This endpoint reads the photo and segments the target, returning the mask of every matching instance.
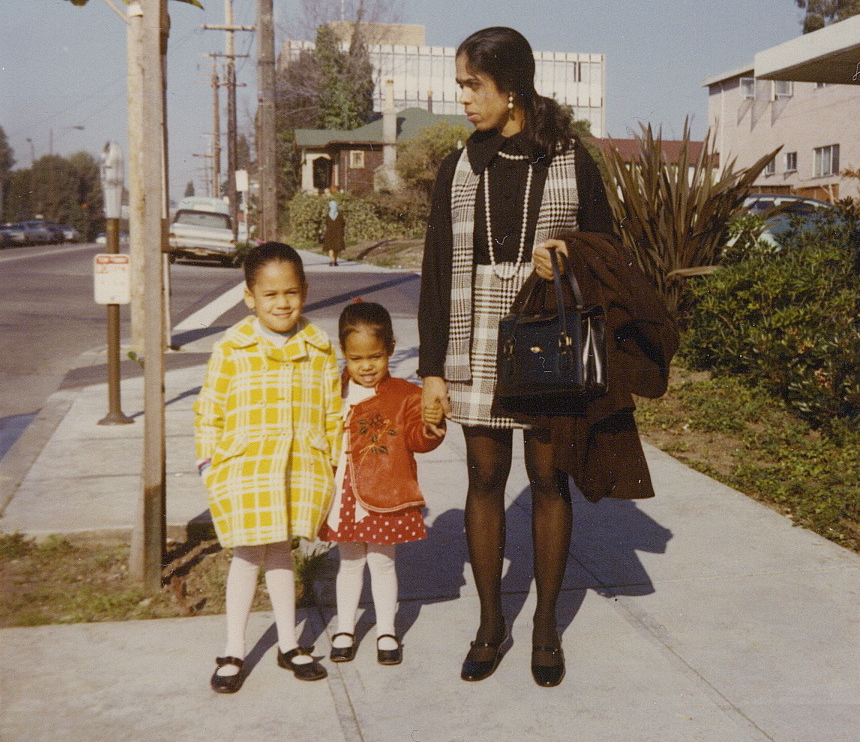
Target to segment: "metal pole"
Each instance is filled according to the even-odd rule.
[[[141,41],[137,62],[141,66],[143,95],[137,103],[141,108],[142,136],[142,184],[146,197],[143,201],[144,281],[144,313],[147,318],[144,335],[144,449],[138,517],[132,535],[130,562],[130,575],[146,589],[154,592],[160,589],[165,537],[165,477],[164,360],[163,349],[164,306],[162,292],[163,190],[162,147],[163,102],[160,45],[160,23],[164,0],[140,0],[143,13]]]
[[[97,423],[101,425],[117,425],[134,423],[133,419],[126,416],[121,410],[120,339],[120,304],[107,304],[107,311],[108,324],[107,329],[108,396],[109,407],[108,414]],[[119,218],[106,218],[106,246],[108,254],[119,254]]]

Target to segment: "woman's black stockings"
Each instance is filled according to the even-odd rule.
[[[466,439],[469,480],[466,504],[465,521],[471,564],[481,607],[481,618],[476,641],[497,642],[503,638],[505,626],[501,602],[501,582],[505,543],[505,515],[504,492],[512,457],[512,431],[473,427],[464,429]],[[533,561],[537,598],[534,620],[533,643],[542,646],[557,646],[556,605],[561,588],[568,556],[572,524],[571,506],[565,477],[561,477],[552,465],[552,452],[549,432],[540,430],[526,430],[525,435],[525,460],[532,493]]]

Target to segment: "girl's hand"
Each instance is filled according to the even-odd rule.
[[[445,431],[443,421],[444,417],[448,417],[451,412],[445,381],[442,377],[424,377],[422,391],[422,420],[427,430],[438,437],[442,437]]]
[[[550,249],[555,249],[566,256],[568,255],[568,251],[567,244],[563,241],[555,239],[550,239],[545,241],[536,247],[533,252],[532,261],[537,274],[542,278],[548,280],[553,280],[553,273],[550,253]],[[560,262],[560,271],[564,273],[564,265]]]

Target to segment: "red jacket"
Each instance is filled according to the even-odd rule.
[[[430,452],[439,445],[443,439],[427,433],[422,422],[421,388],[405,380],[388,376],[377,385],[375,395],[356,404],[350,412],[345,423],[349,433],[346,455],[354,493],[357,499],[368,511],[386,513],[394,512],[410,507],[424,505],[424,499],[419,489],[414,453]]]

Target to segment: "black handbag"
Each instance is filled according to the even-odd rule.
[[[560,274],[558,254],[551,248],[555,306],[547,308],[545,300],[536,308],[535,301],[541,281],[527,282],[515,299],[511,312],[500,321],[498,339],[496,401],[505,412],[539,415],[573,415],[577,404],[607,393],[607,376],[606,315],[603,307],[598,305],[586,307],[577,280],[567,265],[568,282]],[[573,300],[565,302],[565,292]]]

